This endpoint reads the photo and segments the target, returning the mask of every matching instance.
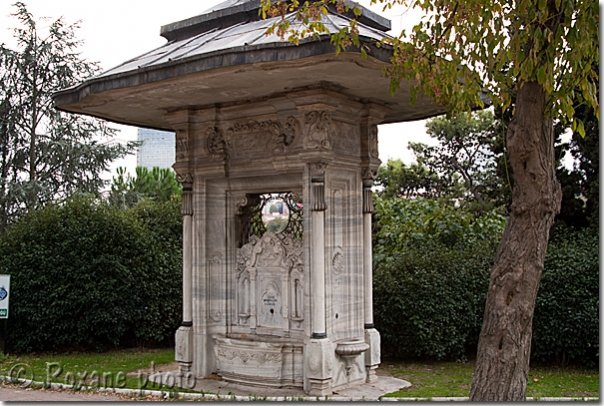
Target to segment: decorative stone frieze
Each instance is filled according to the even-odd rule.
[[[281,154],[285,152],[285,137],[280,123],[276,121],[264,121],[260,122],[253,120],[245,124],[237,124],[225,130],[224,137],[230,156],[234,159],[245,157],[266,155],[267,153],[276,154]]]

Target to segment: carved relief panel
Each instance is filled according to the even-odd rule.
[[[237,252],[236,293],[236,306],[239,325],[257,329],[259,334],[263,328],[265,333],[282,336],[292,328],[301,330],[304,319],[303,298],[304,279],[302,256],[303,245],[302,234],[301,202],[295,203],[299,199],[295,194],[249,196],[240,208],[239,235],[242,240]],[[263,220],[268,211],[269,216],[278,220],[283,213],[288,213],[288,219],[282,224],[273,225],[272,220],[265,224]],[[280,195],[284,200],[277,199]]]
[[[282,155],[299,143],[301,128],[300,122],[294,117],[288,117],[283,125],[278,121],[271,120],[263,121],[251,120],[244,124],[236,124],[229,126],[208,127],[205,135],[207,152],[213,159],[229,161],[243,158]]]

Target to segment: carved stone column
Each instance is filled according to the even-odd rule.
[[[181,376],[190,374],[193,361],[193,332],[192,299],[193,223],[193,178],[190,168],[191,162],[190,157],[193,146],[190,140],[190,113],[187,109],[168,114],[164,117],[172,124],[176,134],[176,161],[173,167],[177,175],[177,180],[183,186],[181,213],[183,217],[183,309],[182,323],[175,335],[176,346],[175,351],[175,358],[178,362]]]
[[[373,184],[373,180],[371,176],[369,179],[364,179],[363,184],[363,256],[364,290],[364,329],[370,329],[374,328],[373,319],[373,294],[372,283],[373,279],[372,268],[372,214],[374,209],[372,199],[372,192],[371,188]]]
[[[332,393],[331,387],[333,363],[333,344],[327,339],[325,314],[326,310],[325,293],[325,220],[324,213],[326,209],[325,198],[325,170],[327,163],[311,163],[310,167],[311,183],[311,201],[312,223],[311,246],[311,275],[312,319],[311,328],[312,332],[311,339],[306,349],[307,355],[307,368],[310,387],[309,394],[313,396],[326,396]]]
[[[182,180],[183,189],[181,214],[183,215],[183,316],[181,325],[176,333],[176,345],[175,358],[179,362],[180,372],[183,374],[190,372],[193,359],[192,336],[193,338],[192,307],[192,255],[193,225],[192,182],[192,176],[188,174]]]
[[[319,339],[326,338],[325,303],[325,233],[324,214],[326,208],[325,199],[324,164],[313,164],[321,168],[316,172],[322,172],[321,175],[313,177],[311,181],[312,191],[312,201],[311,205],[312,217],[312,238],[311,245],[312,269],[311,280],[312,292],[314,300],[313,306],[312,331],[312,338]]]
[[[192,225],[193,210],[192,197],[192,178],[188,175],[183,181],[182,204],[181,213],[183,217],[183,317],[182,326],[192,326],[192,232],[193,234]]]
[[[372,259],[372,215],[374,207],[372,201],[372,188],[380,163],[378,151],[378,131],[376,122],[379,122],[379,115],[375,116],[375,111],[368,109],[367,121],[361,126],[362,136],[363,182],[363,252],[364,308],[364,334],[365,342],[371,347],[365,352],[366,382],[371,383],[377,381],[376,370],[380,363],[380,334],[374,327],[373,308],[373,282]]]
[[[373,311],[373,283],[372,260],[372,213],[374,209],[372,201],[372,187],[376,172],[368,171],[363,182],[363,258],[364,280],[364,317],[365,341],[370,347],[369,351],[365,351],[366,379],[366,383],[372,383],[378,380],[375,371],[381,362],[380,357],[380,336],[378,331],[374,328]]]

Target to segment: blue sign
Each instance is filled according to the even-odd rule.
[[[10,275],[0,275],[0,319],[8,319],[8,313],[10,294]]]

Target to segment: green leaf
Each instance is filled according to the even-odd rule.
[[[537,69],[537,73],[538,83],[543,84],[541,85],[545,84],[546,81],[545,68],[542,66]]]

